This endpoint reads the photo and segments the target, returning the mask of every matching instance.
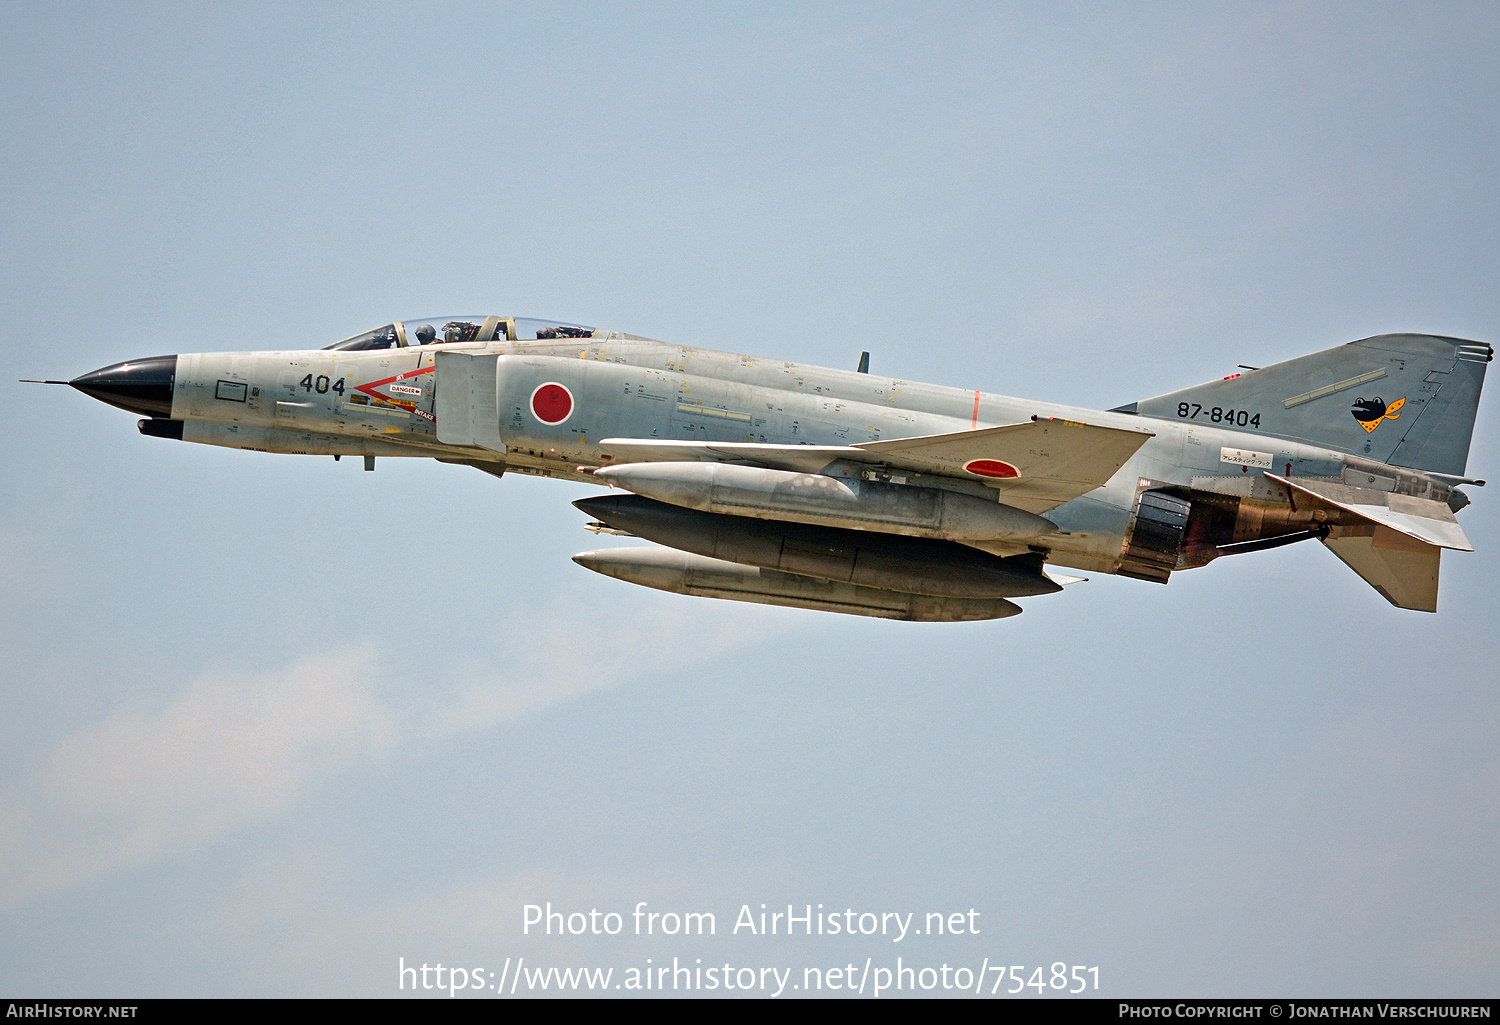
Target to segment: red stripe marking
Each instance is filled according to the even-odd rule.
[[[971,429],[977,429],[977,419],[979,407],[980,392],[976,390],[974,400],[973,414],[971,422]]]
[[[410,378],[434,372],[436,366],[430,366],[420,369],[409,371],[367,384],[355,385],[355,390],[394,405],[412,414],[435,423],[435,416],[417,408],[415,403],[408,400],[395,398],[375,391],[374,389]]]

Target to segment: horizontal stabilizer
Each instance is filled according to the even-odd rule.
[[[997,490],[1003,503],[1038,514],[1104,485],[1151,436],[1149,432],[1111,428],[1057,419],[1039,419],[1026,423],[946,434],[866,443],[854,446],[771,445],[751,443],[661,441],[648,439],[604,439],[600,447],[623,461],[691,461],[704,459],[745,462],[806,473],[816,473],[838,459],[879,465],[892,469],[977,480]]]
[[[1392,604],[1400,608],[1436,613],[1441,549],[1384,526],[1335,528],[1323,542],[1337,557],[1364,579]]]
[[[1330,481],[1280,477],[1267,472],[1266,477],[1279,482],[1293,490],[1295,497],[1309,497],[1328,506],[1348,512],[1373,525],[1377,525],[1431,546],[1467,551],[1474,551],[1447,503],[1371,489],[1353,487]]]

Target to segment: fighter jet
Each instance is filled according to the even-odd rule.
[[[1316,539],[1396,607],[1435,612],[1442,549],[1473,550],[1454,514],[1470,502],[1460,486],[1485,483],[1464,475],[1490,344],[1425,334],[1384,334],[1101,412],[869,374],[867,352],[853,372],[689,347],[574,324],[498,316],[452,316],[393,322],[323,348],[163,356],[114,364],[62,384],[141,416],[138,430],[150,437],[269,452],[363,457],[367,471],[382,457],[429,457],[501,475],[512,472],[606,485],[613,490],[575,502],[595,532],[637,537],[655,545],[583,552],[574,561],[603,575],[682,594],[912,621],[981,621],[1019,614],[1016,598],[1055,592],[1076,579],[1049,566],[1160,582],[1223,557]]]

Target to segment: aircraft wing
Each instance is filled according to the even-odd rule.
[[[984,477],[986,484],[1000,492],[1000,502],[1038,514],[1104,485],[1153,434],[1149,432],[1103,427],[1070,420],[1034,418],[1032,422],[951,434],[866,443],[856,447],[890,466],[956,477]]]
[[[770,445],[751,443],[662,441],[647,439],[605,439],[600,446],[623,462],[717,460],[743,462],[806,473],[817,473],[838,459],[915,472],[981,481],[996,490],[1002,503],[1038,514],[1104,485],[1153,433],[1097,426],[1074,421],[1038,418],[1025,423],[938,435],[864,443],[852,446]]]

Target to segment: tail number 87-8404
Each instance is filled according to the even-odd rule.
[[[1231,426],[1260,428],[1261,413],[1244,410],[1226,409],[1218,406],[1207,408],[1195,403],[1180,402],[1177,407],[1177,417],[1184,419],[1197,419],[1201,416],[1216,424],[1223,423]]]

